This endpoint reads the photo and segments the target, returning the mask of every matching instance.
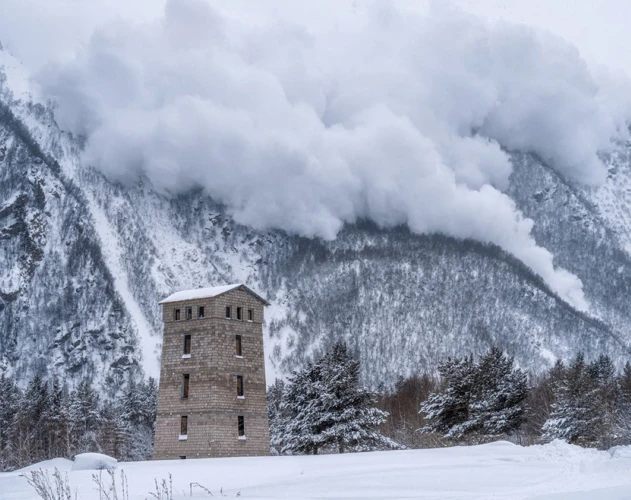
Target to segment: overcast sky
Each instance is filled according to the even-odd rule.
[[[453,4],[491,20],[503,19],[548,30],[576,45],[585,59],[631,74],[631,31],[628,26],[631,15],[631,2],[626,0],[452,0]],[[22,58],[40,62],[54,53],[62,54],[85,39],[99,23],[106,19],[118,16],[130,19],[147,20],[160,16],[165,0],[3,0],[0,40],[20,52]],[[301,23],[323,24],[340,21],[340,14],[363,8],[372,0],[207,0],[230,14],[254,21],[279,15]],[[430,0],[393,0],[397,4],[411,10],[426,11]],[[47,36],[47,46],[43,47],[31,42],[43,35]],[[332,10],[337,12],[337,16],[331,15]]]

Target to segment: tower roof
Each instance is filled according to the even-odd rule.
[[[267,301],[248,287],[241,283],[212,287],[194,289],[175,292],[158,303],[163,304],[175,302],[187,301],[197,299],[212,298],[237,289],[240,289],[251,295],[262,302],[265,305],[270,305]]]

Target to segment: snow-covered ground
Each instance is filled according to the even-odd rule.
[[[172,475],[174,499],[189,498],[190,483],[197,482],[212,491],[215,497],[223,496],[255,499],[410,499],[452,499],[625,500],[631,499],[631,447],[619,447],[606,452],[583,449],[558,442],[542,446],[522,447],[502,442],[482,446],[321,456],[271,457],[120,463],[117,478],[123,468],[128,479],[130,499],[151,498],[149,491],[155,491],[154,478],[160,480]],[[62,459],[43,463],[42,468],[66,470],[72,486],[77,488],[81,500],[100,498],[91,479],[94,470],[71,471],[72,462]],[[0,474],[0,499],[37,499],[35,494],[20,475],[23,471]],[[211,498],[202,489],[194,488],[194,498]]]

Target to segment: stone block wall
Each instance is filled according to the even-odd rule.
[[[264,312],[264,304],[247,292],[237,289],[213,298],[163,304],[164,334],[154,453],[154,459],[161,459],[267,455],[270,449],[266,402],[266,389],[262,325]],[[180,439],[180,418],[183,414],[188,417],[188,432],[185,440]],[[191,357],[183,357],[184,339],[185,334],[191,334]],[[188,398],[182,398],[182,377],[185,373],[190,375]],[[237,374],[244,377],[244,398],[237,397]],[[238,415],[245,417],[245,440],[238,436]],[[236,334],[242,337],[242,357],[236,355]],[[185,320],[186,307],[193,307],[193,319]],[[204,307],[205,317],[197,320],[197,309],[200,305]],[[243,307],[243,320],[236,320],[236,307]],[[181,308],[181,320],[174,321],[175,308]],[[232,320],[225,317],[226,305],[232,308]],[[247,321],[247,309],[253,309],[254,321]]]

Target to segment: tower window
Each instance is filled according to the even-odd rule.
[[[242,355],[242,336],[238,334],[235,336],[236,344],[236,348],[235,355],[241,357]]]
[[[244,379],[243,375],[237,375],[237,397],[242,398],[244,397]]]
[[[242,320],[242,307],[237,307],[237,320]]]
[[[254,317],[253,313],[253,309],[248,309],[248,321],[253,321]]]
[[[230,306],[226,306],[226,316],[225,314],[226,319],[231,319],[231,308]]]
[[[238,418],[238,435],[239,439],[245,439],[245,419],[243,415],[239,415]]]
[[[193,316],[192,313],[192,307],[187,307],[186,310],[186,320],[191,320]]]
[[[180,314],[180,309],[175,309],[174,312],[174,319],[175,321],[179,321],[181,319]]]
[[[182,392],[181,397],[184,398],[188,398],[189,394],[189,389],[190,375],[185,373],[182,377]]]
[[[203,306],[199,306],[198,309],[198,319],[200,319],[204,318],[204,308]]]
[[[185,334],[184,337],[183,355],[187,355],[190,356],[191,350],[191,342],[192,338],[190,334]]]
[[[180,436],[187,436],[188,426],[188,417],[186,416],[181,416],[180,423]]]

